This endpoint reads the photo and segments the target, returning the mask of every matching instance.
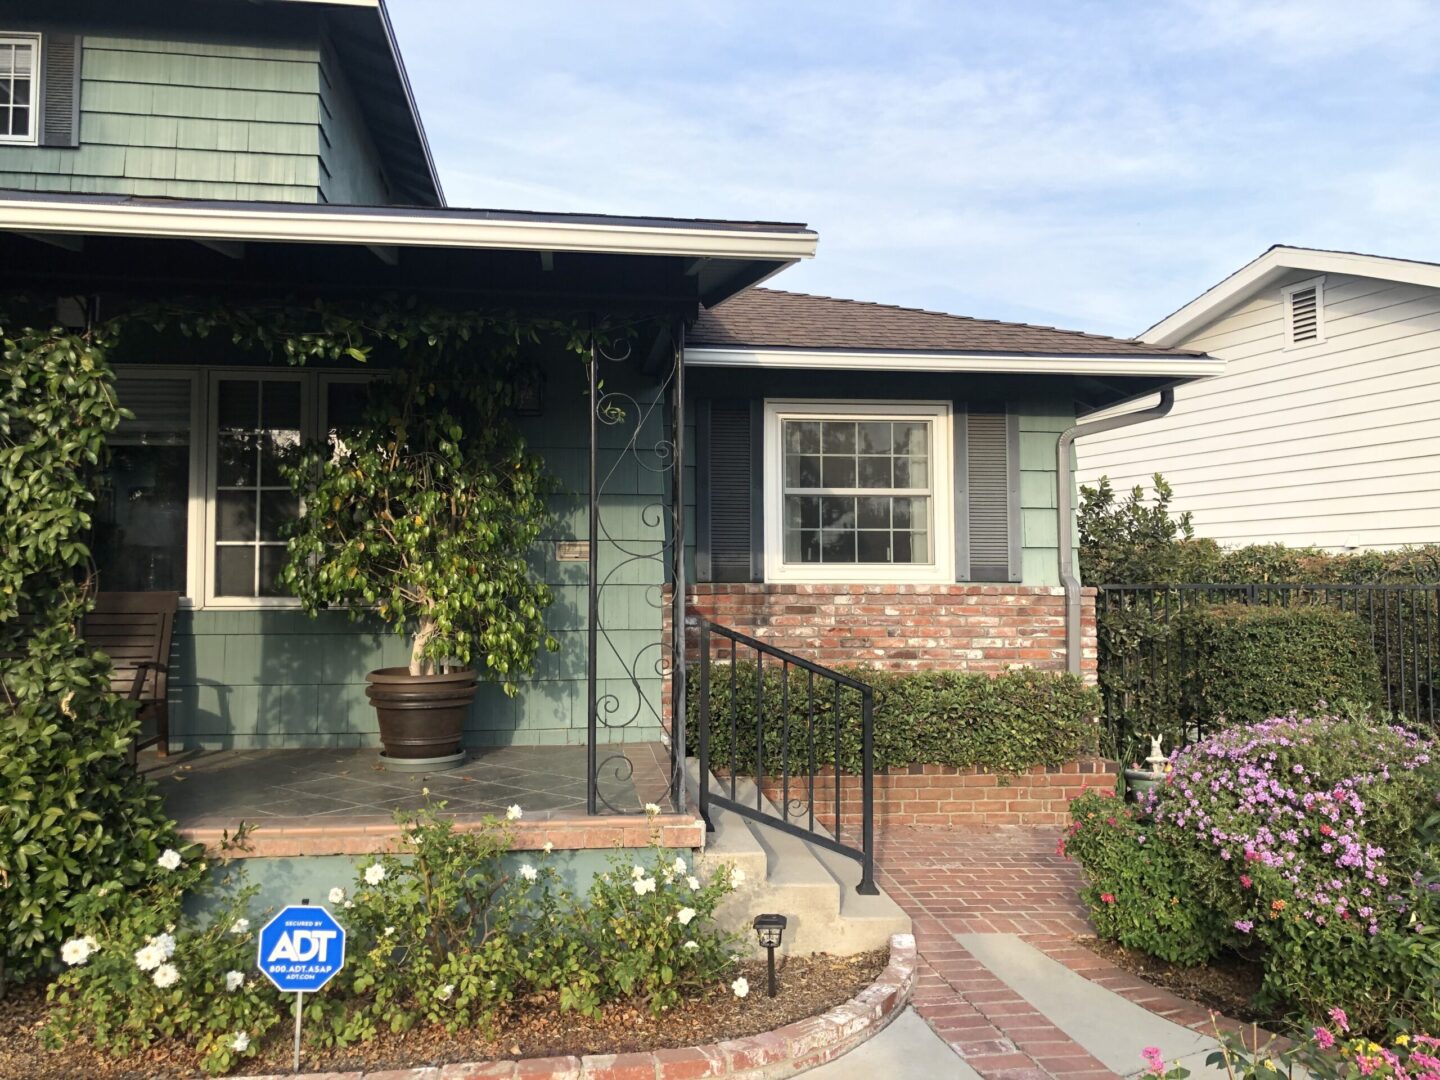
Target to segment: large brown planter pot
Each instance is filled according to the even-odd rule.
[[[429,762],[433,768],[460,764],[464,724],[477,690],[477,675],[469,670],[444,674],[413,676],[403,666],[368,672],[366,695],[376,708],[385,760],[399,764]]]

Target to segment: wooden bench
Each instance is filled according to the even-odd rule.
[[[169,749],[168,666],[179,596],[178,592],[146,592],[104,592],[97,594],[94,607],[83,619],[81,634],[91,650],[106,654],[112,665],[111,688],[139,704],[139,719],[154,722],[155,734],[148,737],[137,736],[128,751],[132,766],[139,750],[155,744],[159,756],[166,757]]]

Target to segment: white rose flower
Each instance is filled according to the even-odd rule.
[[[68,940],[62,944],[61,957],[64,963],[70,966],[76,966],[85,964],[94,950],[94,943],[93,938],[83,937]]]
[[[160,948],[151,942],[134,953],[134,959],[138,968],[143,971],[153,971],[164,962],[165,958]]]
[[[554,846],[553,842],[547,840],[542,848],[545,854],[551,854],[554,850]]]
[[[686,875],[688,868],[686,862],[682,857],[677,856],[672,864],[673,874],[680,875]]]
[[[386,876],[386,872],[383,865],[376,863],[365,870],[364,875],[364,879],[368,885],[375,886],[382,882]]]
[[[454,988],[454,984],[446,984],[436,992],[436,996],[441,1000],[448,1000],[452,995]]]
[[[235,992],[243,986],[245,981],[245,977],[244,973],[236,970],[233,970],[226,973],[225,980],[225,985],[227,992]]]
[[[733,887],[738,888],[743,884],[746,878],[744,871],[738,867],[732,867],[730,875],[730,882]]]
[[[343,903],[346,897],[344,888],[336,886],[329,891],[328,898],[331,904],[339,904]]]
[[[687,884],[692,891],[698,891],[701,887],[699,879],[693,875],[686,878]]]
[[[641,879],[647,876],[647,870],[642,866],[637,864],[632,867],[631,875],[632,879],[637,880]]]
[[[512,804],[507,808],[505,816],[507,821],[517,821],[521,819],[523,815],[522,807],[518,804]]]
[[[647,816],[652,818],[658,816],[661,812],[661,806],[652,802],[647,802],[644,806],[644,811]]]
[[[248,1049],[250,1044],[250,1039],[247,1033],[243,1032],[236,1032],[231,1042],[231,1046],[232,1050],[242,1053]]]
[[[739,977],[731,983],[732,990],[736,997],[743,998],[747,996],[749,992],[749,985],[747,980],[743,977]]]
[[[656,883],[655,879],[646,877],[634,882],[633,887],[636,894],[640,896],[655,892],[656,888]]]
[[[388,926],[384,928],[384,936],[387,937],[393,936],[395,932],[395,928],[392,926]]]
[[[519,869],[519,875],[525,880],[529,882],[534,882],[538,876],[538,872],[534,866],[528,863],[524,863]]]
[[[697,913],[694,908],[684,907],[677,912],[676,917],[681,925],[688,925],[695,917]]]
[[[343,906],[346,909],[352,909],[354,905],[352,900],[346,899]]]
[[[157,865],[161,868],[167,871],[173,871],[179,868],[182,862],[181,856],[176,850],[167,848],[157,859]]]
[[[236,935],[242,935],[248,932],[250,928],[250,923],[248,919],[243,917],[236,920],[230,928],[230,933]]]
[[[159,949],[164,960],[170,959],[174,954],[176,943],[175,938],[169,933],[163,933],[152,939],[147,939]]]
[[[152,980],[155,986],[162,989],[172,987],[179,979],[178,969],[172,964],[166,963],[159,966],[153,973]]]
[[[687,950],[694,950],[699,948],[699,944],[693,940],[687,940],[682,947]]]

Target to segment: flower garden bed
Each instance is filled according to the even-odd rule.
[[[914,943],[903,937],[892,940],[892,950],[847,957],[792,958],[781,964],[777,998],[764,996],[764,962],[740,963],[735,974],[748,980],[751,990],[742,1000],[724,983],[657,1016],[640,1005],[613,1006],[594,1019],[558,1012],[553,994],[521,1004],[491,1039],[474,1030],[450,1033],[437,1025],[381,1035],[376,1040],[346,1049],[307,1052],[303,1065],[310,1069],[354,1075],[383,1070],[407,1071],[421,1063],[416,1076],[433,1077],[448,1063],[482,1063],[469,1072],[458,1066],[443,1075],[508,1078],[519,1060],[529,1060],[524,1076],[548,1075],[534,1059],[558,1059],[554,1073],[587,1076],[653,1075],[620,1070],[650,1059],[658,1077],[739,1075],[752,1065],[766,1064],[773,1070],[794,1059],[814,1064],[845,1052],[878,1031],[908,998],[914,970]],[[192,1046],[177,1042],[159,1044],[123,1059],[80,1041],[55,1052],[44,1049],[37,1035],[48,1009],[38,988],[27,988],[0,1002],[0,1075],[55,1080],[83,1075],[99,1080],[166,1080],[197,1075],[201,1064]],[[289,1074],[289,1038],[278,1038],[246,1063],[249,1069]]]

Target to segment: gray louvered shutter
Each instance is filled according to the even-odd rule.
[[[966,536],[969,559],[968,581],[1014,581],[1020,578],[1020,553],[1018,487],[1018,427],[1004,409],[972,406],[968,412],[966,427]]]
[[[41,121],[40,144],[47,147],[78,147],[79,141],[80,70],[83,39],[77,34],[51,32],[43,34],[41,46],[43,71],[41,83]]]
[[[759,442],[761,427],[756,403],[746,400],[718,400],[700,403],[697,508],[697,578],[703,582],[749,582],[762,580],[762,536],[759,486],[763,459]]]

